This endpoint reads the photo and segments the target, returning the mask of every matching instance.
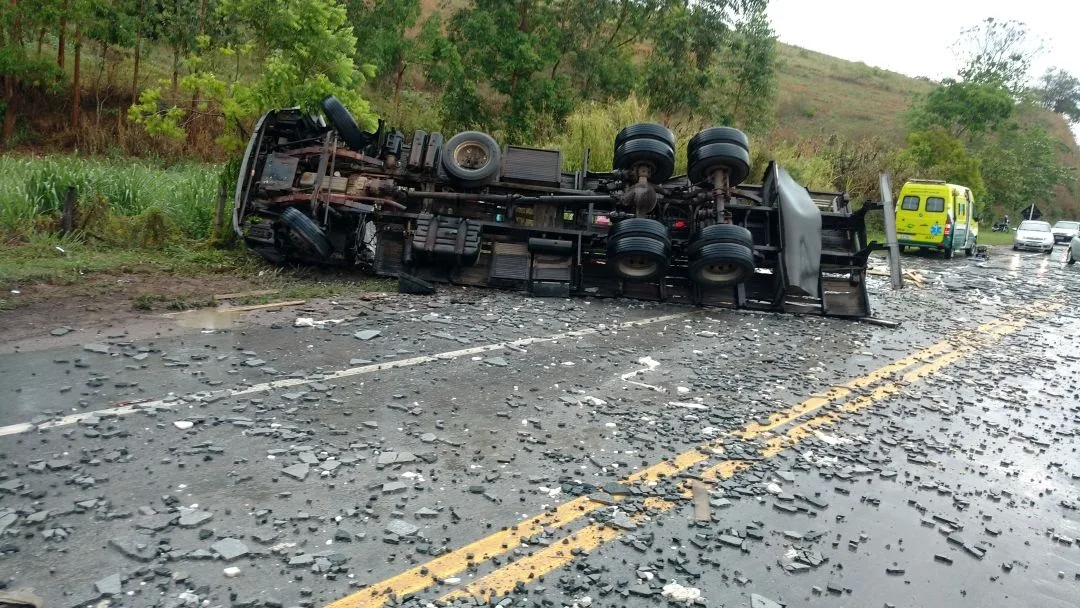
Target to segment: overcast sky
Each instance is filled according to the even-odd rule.
[[[770,0],[768,12],[774,28],[782,42],[914,76],[925,76],[936,80],[955,75],[959,64],[950,47],[963,29],[977,24],[987,17],[1003,20],[1013,19],[1027,24],[1031,33],[1044,40],[1047,51],[1035,61],[1032,72],[1039,77],[1048,66],[1057,66],[1080,76],[1080,4],[1074,0],[906,0],[888,3],[871,0]]]

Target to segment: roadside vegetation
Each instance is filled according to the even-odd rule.
[[[962,182],[976,192],[986,223],[1034,202],[1053,218],[1080,215],[1076,178],[1080,157],[1068,125],[1080,121],[1080,80],[1057,68],[1036,79],[1029,69],[1037,45],[1022,23],[988,20],[963,33],[955,49],[965,66],[955,78],[933,83],[779,44],[764,15],[768,0],[514,0],[294,0],[272,3],[249,0],[14,0],[0,4],[0,150],[0,277],[6,285],[76,270],[83,273],[132,260],[160,262],[187,260],[249,271],[244,254],[220,253],[229,243],[229,229],[214,223],[220,188],[230,193],[237,154],[257,118],[268,108],[297,105],[314,111],[324,95],[337,95],[368,129],[381,117],[405,131],[486,130],[505,143],[560,147],[568,170],[577,168],[588,148],[593,169],[610,166],[614,133],[633,121],[660,121],[674,130],[682,143],[702,127],[730,123],[750,133],[755,176],[774,158],[810,187],[846,190],[856,202],[877,198],[878,172],[889,171],[896,189],[910,177]],[[61,231],[63,198],[72,186],[78,201],[72,232]],[[685,167],[685,149],[678,147],[678,166]]]

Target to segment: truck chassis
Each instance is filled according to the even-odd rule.
[[[856,212],[844,193],[809,191],[774,162],[768,165],[760,185],[743,184],[750,171],[749,142],[743,133],[727,126],[703,130],[688,142],[688,174],[673,176],[675,137],[663,126],[641,122],[618,133],[612,170],[592,171],[587,151],[580,170],[564,173],[561,151],[499,145],[486,133],[467,131],[448,138],[418,130],[410,138],[380,123],[377,133],[365,133],[333,96],[322,102],[326,120],[294,109],[272,110],[257,123],[241,165],[233,216],[234,231],[250,249],[273,263],[306,263],[351,267],[382,277],[397,277],[403,291],[423,292],[440,283],[517,290],[536,296],[624,297],[711,306],[856,317],[871,315],[865,280],[868,255],[879,246],[867,242],[865,215],[881,206],[868,203]]]

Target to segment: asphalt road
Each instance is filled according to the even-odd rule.
[[[1080,591],[1080,443],[1079,268],[1062,266],[1061,255],[1017,254],[998,247],[988,261],[906,256],[905,268],[921,271],[924,282],[893,293],[884,277],[871,278],[876,316],[903,322],[899,329],[825,318],[686,308],[621,300],[542,300],[489,291],[446,290],[430,299],[397,295],[239,315],[200,313],[163,318],[159,327],[99,331],[80,328],[9,347],[0,356],[0,586],[32,587],[48,606],[215,606],[352,608],[395,605],[606,606],[1076,606]],[[295,327],[298,316],[315,320],[315,327]]]

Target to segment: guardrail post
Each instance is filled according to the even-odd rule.
[[[884,224],[886,235],[886,244],[888,248],[890,268],[890,276],[893,289],[902,289],[903,281],[900,262],[900,255],[895,218],[895,211],[890,178],[888,174],[882,172],[879,176],[879,184],[884,216]]]

